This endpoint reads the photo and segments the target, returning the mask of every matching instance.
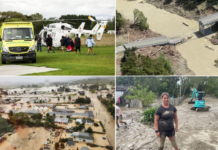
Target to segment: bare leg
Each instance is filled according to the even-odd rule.
[[[171,143],[175,150],[179,150],[175,139],[175,136],[171,137],[168,137],[171,142]]]
[[[81,55],[81,51],[79,51],[80,56]]]
[[[89,47],[87,55],[88,53],[89,55],[90,49]]]
[[[163,150],[164,149],[164,145],[166,137],[167,136],[161,136],[160,138],[159,136],[160,144],[159,142],[160,146],[159,144],[159,150]]]
[[[117,120],[116,118],[116,123],[118,129],[119,127],[118,118]]]
[[[91,50],[94,55],[93,47]]]

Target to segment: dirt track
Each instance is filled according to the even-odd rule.
[[[180,149],[185,150],[218,150],[218,99],[211,97],[206,97],[206,106],[211,106],[210,112],[200,112],[192,111],[189,109],[192,105],[187,102],[191,99],[189,98],[185,99],[182,104],[176,107],[178,111],[179,130],[176,134],[177,143]],[[129,124],[126,126],[121,126],[119,130],[117,130],[116,136],[116,140],[117,150],[157,150],[158,146],[158,139],[155,133],[153,124],[151,125],[144,125],[139,122],[141,117],[141,110],[132,110],[128,111],[124,111],[122,112],[124,120]],[[172,146],[168,139],[165,141],[165,146],[164,150],[172,150]]]

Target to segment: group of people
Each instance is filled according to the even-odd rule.
[[[161,97],[162,103],[157,109],[155,113],[154,126],[156,135],[159,139],[159,150],[163,150],[166,137],[168,137],[172,145],[175,150],[179,150],[179,149],[176,142],[175,136],[175,132],[178,132],[178,123],[177,110],[174,106],[169,103],[170,95],[167,93],[162,93]],[[116,119],[117,129],[119,129],[119,123],[123,123],[126,124],[126,122],[123,122],[122,119],[121,109],[116,105]],[[174,125],[174,121],[175,123],[175,128]]]
[[[74,39],[69,37],[69,35],[66,35],[66,37],[62,36],[62,39],[60,41],[63,54],[64,52],[65,47],[64,49],[65,46],[68,52],[73,51],[77,54],[77,50],[78,50],[80,55],[81,53],[81,40],[78,36],[78,34],[76,34],[76,38]],[[88,39],[86,41],[86,46],[88,47],[88,51],[87,54],[88,56],[91,50],[92,52],[92,54],[95,55],[97,54],[94,53],[93,46],[96,45],[95,41],[93,39],[91,34]],[[49,34],[47,40],[46,38],[46,42],[48,49],[48,54],[50,50],[52,50],[54,54],[55,53],[53,47],[52,48],[53,44],[53,40],[51,36]],[[42,52],[41,45],[41,40],[42,40],[40,36],[36,36],[35,40],[37,41],[37,53],[38,51]]]

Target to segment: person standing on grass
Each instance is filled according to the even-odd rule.
[[[76,38],[74,40],[75,48],[75,52],[77,55],[77,50],[79,50],[79,54],[81,54],[80,48],[81,44],[81,40],[78,36],[78,34],[76,34]]]
[[[69,41],[71,41],[71,51],[74,51],[74,43],[73,38]]]
[[[41,36],[38,36],[37,45],[37,53],[38,51],[42,52],[41,45]]]
[[[119,129],[119,123],[123,123],[126,125],[127,123],[122,121],[122,117],[121,110],[117,105],[115,106],[116,112],[116,121],[117,129]],[[119,122],[118,121],[119,119]]]
[[[66,35],[66,38],[65,38],[67,50],[68,52],[71,51],[71,43],[70,39],[68,35]]]
[[[52,49],[53,41],[53,40],[49,34],[48,37],[46,40],[46,41],[48,48],[48,54],[51,49],[53,52],[54,53],[55,53],[54,50]]]
[[[92,51],[93,55],[96,55],[93,50],[93,45],[97,45],[96,44],[92,38],[92,35],[90,35],[90,36],[86,41],[86,45],[88,48],[87,56],[88,54],[89,56],[90,49]]]
[[[175,132],[179,131],[178,130],[178,125],[177,110],[173,105],[169,104],[169,99],[170,97],[168,93],[162,93],[161,95],[162,105],[156,110],[155,115],[154,125],[156,134],[159,138],[160,143],[159,148],[159,150],[163,150],[166,137],[168,137],[171,143],[175,150],[179,150],[179,149],[176,142],[175,136]],[[176,127],[174,129],[174,120],[175,122]]]
[[[64,52],[64,48],[66,44],[65,37],[63,35],[62,38],[60,41],[62,49],[63,54]]]

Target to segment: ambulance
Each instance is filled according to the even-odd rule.
[[[31,61],[32,63],[36,63],[36,57],[34,35],[34,30],[33,26],[31,22],[4,22],[0,28],[0,46],[1,58],[1,62],[2,64],[6,64],[7,61]]]

